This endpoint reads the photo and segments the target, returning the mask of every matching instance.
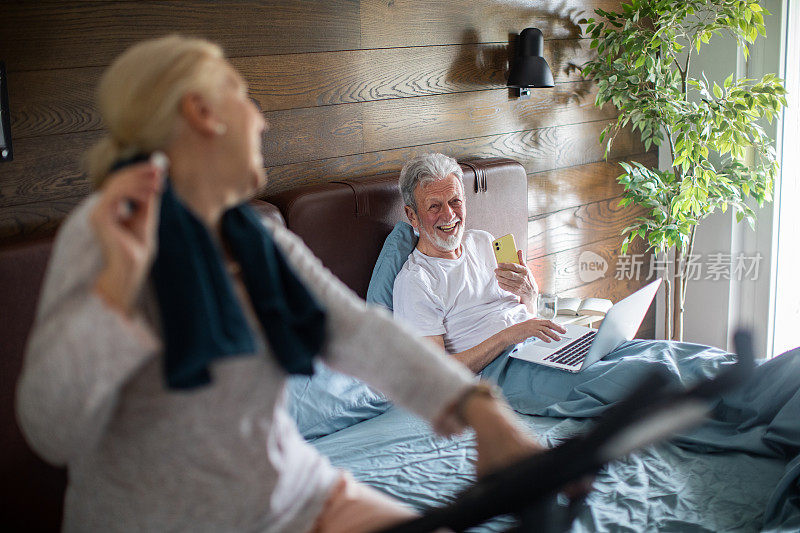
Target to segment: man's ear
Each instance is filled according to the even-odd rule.
[[[410,223],[415,229],[419,229],[419,221],[416,212],[408,205],[404,206],[405,213]]]
[[[215,136],[218,121],[209,103],[205,97],[199,93],[195,92],[190,92],[181,97],[180,106],[181,115],[191,129],[204,136]]]

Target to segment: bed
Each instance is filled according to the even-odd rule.
[[[800,355],[792,352],[763,364],[747,387],[719,402],[712,420],[696,430],[607,466],[597,477],[593,489],[572,526],[572,531],[800,531]],[[337,465],[351,470],[356,477],[418,508],[444,503],[472,481],[473,444],[469,433],[448,440],[435,437],[426,424],[394,406],[378,392],[350,377],[333,373],[320,363],[314,378],[293,377],[288,388],[292,414],[305,437]],[[260,213],[286,225],[303,238],[326,266],[362,297],[384,304],[392,300],[387,287],[402,258],[402,247],[413,246],[406,227],[396,225],[403,218],[396,173],[294,189],[253,203]],[[620,348],[577,378],[502,356],[484,370],[484,376],[497,382],[525,425],[549,446],[585,430],[603,411],[626,393],[648,370],[659,369],[677,387],[714,374],[731,362],[731,355],[705,346],[637,340]],[[47,466],[28,449],[14,420],[13,391],[52,241],[46,240],[0,250],[0,308],[16,319],[0,322],[0,337],[4,342],[0,388],[1,457],[0,522],[9,531],[53,531],[59,529],[66,476],[63,470]],[[506,158],[463,161],[469,225],[500,235],[512,232],[519,243],[527,240],[527,180],[522,166]],[[511,525],[507,518],[484,526],[483,531],[499,531]]]
[[[785,456],[752,452],[713,446],[713,440],[691,431],[670,442],[651,447],[608,465],[595,479],[592,489],[570,531],[749,531],[776,530],[796,531],[800,526],[796,495],[787,494],[787,484],[793,481],[796,490],[797,471]],[[425,423],[397,407],[389,407],[382,413],[326,435],[311,439],[315,446],[337,465],[352,471],[355,477],[420,509],[444,503],[473,481],[471,463],[474,458],[472,436],[467,434],[447,439],[435,437]],[[565,438],[587,430],[594,418],[568,415],[567,400],[556,403],[564,412],[557,416],[520,415],[521,420],[546,445],[556,445]],[[627,344],[613,356],[636,359],[642,352],[658,352],[671,359],[690,354],[695,363],[704,359],[720,362],[728,355],[696,345],[641,341]],[[509,519],[487,523],[480,531],[502,531],[513,524]]]
[[[640,451],[601,470],[570,531],[800,531],[800,354],[789,353],[760,366],[748,386],[717,402],[711,422],[667,442]],[[387,401],[380,393],[347,376],[336,374],[320,365],[314,378],[292,378],[289,389],[291,411],[305,437],[336,465],[351,471],[355,477],[419,509],[445,503],[473,480],[474,441],[469,433],[448,439],[435,437],[428,425]],[[733,356],[710,347],[692,344],[637,340],[626,344],[580,375],[566,374],[502,355],[484,370],[484,376],[497,382],[524,424],[548,446],[586,430],[603,410],[625,395],[647,372],[658,369],[678,388],[712,375],[733,362]],[[385,306],[391,302],[391,282],[414,240],[399,222],[404,218],[394,174],[295,189],[266,199],[279,208],[289,228],[300,235],[329,268],[362,297]],[[527,242],[527,183],[524,170],[515,161],[500,159],[464,161],[468,227],[485,229],[496,235],[514,233],[518,242]],[[502,531],[514,524],[509,516],[480,526],[482,531]]]

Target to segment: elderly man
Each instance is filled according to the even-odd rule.
[[[548,342],[561,339],[557,333],[566,331],[552,321],[535,318],[535,305],[538,289],[532,274],[523,261],[522,252],[518,249],[520,264],[496,263],[492,249],[493,236],[481,230],[464,230],[466,211],[461,168],[455,160],[442,154],[433,153],[416,157],[405,164],[400,175],[400,187],[408,220],[419,233],[418,244],[396,277],[393,293],[394,313],[423,336],[429,338],[474,372],[478,372],[497,357],[506,347],[534,336]]]

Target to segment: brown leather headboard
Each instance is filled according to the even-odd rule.
[[[309,247],[331,271],[360,296],[365,297],[373,268],[385,239],[398,220],[406,220],[399,191],[397,174],[385,174],[357,179],[332,182],[290,190],[265,198],[269,202],[275,204],[283,214],[287,227],[302,238]],[[462,161],[467,208],[466,227],[486,230],[496,236],[513,233],[518,246],[525,251],[527,240],[527,183],[525,169],[515,160],[495,158]]]

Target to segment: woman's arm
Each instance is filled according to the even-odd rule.
[[[160,352],[160,342],[135,312],[134,301],[140,291],[143,278],[140,272],[131,272],[130,268],[139,268],[134,260],[122,261],[118,258],[110,262],[107,249],[102,243],[109,239],[108,231],[119,231],[137,223],[129,216],[123,221],[118,220],[119,202],[109,202],[108,190],[116,191],[117,185],[81,204],[65,223],[55,243],[17,389],[17,412],[21,428],[31,445],[47,460],[58,465],[67,464],[92,448],[100,438],[115,407],[119,390],[144,362]],[[103,286],[102,279],[118,282]],[[137,212],[144,215],[149,211],[140,207]],[[109,270],[109,263],[123,270]],[[139,287],[133,284],[138,277]]]

